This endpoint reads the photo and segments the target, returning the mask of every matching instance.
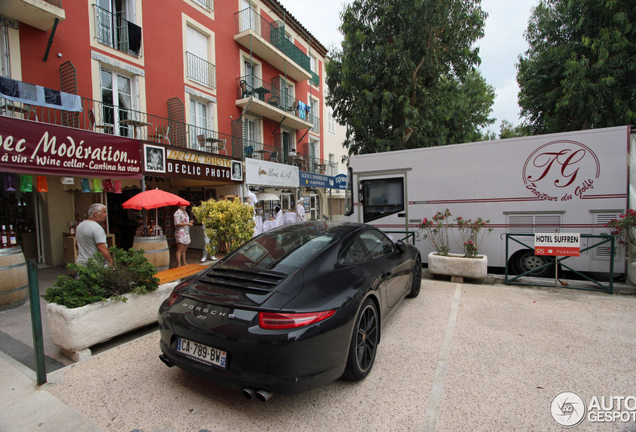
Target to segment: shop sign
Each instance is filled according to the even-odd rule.
[[[333,177],[320,174],[316,174],[302,171],[300,173],[300,186],[305,187],[315,187],[335,189],[335,178]]]
[[[232,175],[232,166],[238,164],[240,167],[240,162],[231,159],[227,157],[221,157],[217,155],[192,151],[168,146],[162,146],[165,150],[165,164],[161,163],[151,163],[150,152],[154,152],[158,146],[154,146],[149,144],[144,144],[145,156],[145,172],[153,175],[164,174],[168,177],[213,181],[242,182],[242,171],[239,167],[240,176],[236,176]]]
[[[335,181],[335,189],[344,190],[346,190],[347,180],[347,175],[345,174],[339,174],[334,177]]]
[[[298,167],[294,166],[254,159],[246,157],[245,161],[246,183],[253,185],[292,187],[299,187],[299,172]]]
[[[140,145],[138,140],[70,128],[8,117],[0,115],[0,171],[16,173],[66,176],[139,179],[143,177],[141,163]]]

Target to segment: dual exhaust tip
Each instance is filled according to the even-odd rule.
[[[242,393],[247,399],[251,399],[255,398],[261,401],[261,402],[265,402],[270,399],[274,394],[266,390],[260,390],[249,388],[243,388]]]
[[[268,401],[274,394],[265,390],[261,390],[250,388],[242,388],[242,394],[248,399],[252,399],[256,398],[262,402]],[[162,362],[167,366],[172,367],[174,366],[170,360],[165,354],[161,354],[159,357]]]

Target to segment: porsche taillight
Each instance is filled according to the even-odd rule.
[[[259,312],[259,326],[264,329],[290,329],[310,325],[324,320],[334,315],[336,310],[329,310],[331,311],[326,311],[307,313],[283,313]]]
[[[180,296],[176,291],[173,291],[167,299],[166,302],[168,306],[172,306],[178,300]]]

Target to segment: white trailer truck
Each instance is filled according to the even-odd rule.
[[[604,225],[624,212],[636,198],[631,193],[636,182],[630,176],[630,164],[635,177],[634,161],[635,131],[629,126],[607,128],[380,153],[351,156],[349,163],[349,196],[346,220],[369,223],[385,231],[418,232],[422,220],[448,208],[454,217],[490,220],[489,227],[494,229],[478,250],[488,256],[489,267],[506,267],[516,274],[544,265],[546,257],[534,255],[533,251],[513,241],[506,256],[505,233],[561,232],[600,235],[608,232]],[[568,265],[578,271],[609,272],[609,247],[597,247],[568,260]],[[433,248],[421,235],[416,235],[415,245],[421,250],[424,263]],[[620,252],[615,259],[614,272],[625,272],[624,252]],[[462,252],[462,247],[451,241],[451,252]],[[592,240],[581,238],[581,250],[585,249]],[[551,269],[546,267],[536,275],[549,276]]]

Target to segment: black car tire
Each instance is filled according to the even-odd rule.
[[[548,258],[543,256],[538,256],[534,254],[534,250],[530,249],[517,252],[511,259],[511,267],[514,273],[518,275],[529,271],[536,268],[540,267],[548,262]],[[548,266],[528,274],[527,276],[540,277],[550,277],[554,276],[554,265]]]
[[[364,303],[357,316],[351,341],[345,371],[343,375],[346,378],[357,381],[365,378],[371,370],[375,359],[379,337],[379,318],[377,309],[375,304],[372,299],[367,299]]]
[[[415,260],[415,265],[414,265],[412,286],[410,292],[407,296],[409,298],[414,298],[418,296],[420,292],[422,279],[422,265],[420,256],[418,255]]]

